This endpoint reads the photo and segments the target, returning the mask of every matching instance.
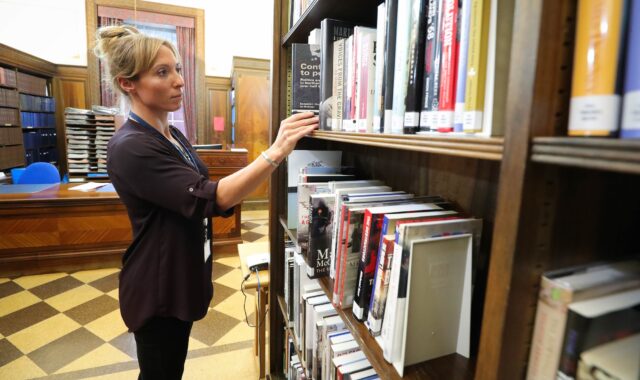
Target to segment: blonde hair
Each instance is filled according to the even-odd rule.
[[[103,78],[111,84],[112,88],[125,95],[129,96],[119,85],[118,78],[136,80],[139,74],[151,68],[153,62],[161,46],[165,46],[169,48],[177,59],[180,60],[179,53],[173,44],[166,40],[141,33],[135,27],[127,25],[117,25],[113,26],[105,26],[98,29],[96,33],[96,41],[94,49],[94,54],[103,61],[107,68],[108,78]]]

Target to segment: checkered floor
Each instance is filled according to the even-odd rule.
[[[59,273],[11,278],[0,278],[0,379],[29,379],[36,378],[59,379],[136,379],[138,374],[134,337],[127,330],[121,319],[118,307],[118,269],[102,269],[69,273]],[[237,254],[214,256],[214,298],[207,316],[194,324],[190,339],[189,352],[184,375],[184,379],[258,379],[257,362],[253,354],[253,330],[244,323],[245,315],[243,308],[244,298],[239,289],[242,278]],[[242,233],[245,243],[268,240],[268,222],[266,212],[248,211],[246,219],[243,211]],[[253,322],[254,293],[248,293],[246,303],[249,321]]]

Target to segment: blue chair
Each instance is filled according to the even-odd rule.
[[[17,184],[20,176],[22,175],[25,170],[25,168],[14,168],[12,169],[11,170],[12,182],[13,184]]]
[[[60,183],[60,175],[57,168],[52,164],[44,162],[35,162],[37,163],[30,164],[19,177],[15,183],[20,184],[53,184]]]

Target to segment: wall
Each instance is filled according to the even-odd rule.
[[[3,21],[0,25],[0,42],[7,45],[57,64],[87,66],[86,48],[85,0],[0,0],[0,12]],[[273,0],[158,0],[154,2],[174,5],[205,9],[205,76],[231,76],[232,56],[239,56],[271,59],[272,52],[273,14]]]

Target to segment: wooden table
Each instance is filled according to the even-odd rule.
[[[241,270],[243,278],[249,275],[249,277],[244,283],[244,289],[257,289],[257,295],[255,312],[256,316],[256,323],[254,345],[254,352],[257,357],[258,355],[260,374],[260,378],[265,377],[265,326],[267,322],[266,311],[269,283],[269,270],[263,270],[258,272],[258,277],[254,272],[250,272],[247,266],[246,261],[247,256],[259,253],[269,252],[269,242],[261,242],[257,243],[250,243],[238,244],[238,254],[239,252]]]

